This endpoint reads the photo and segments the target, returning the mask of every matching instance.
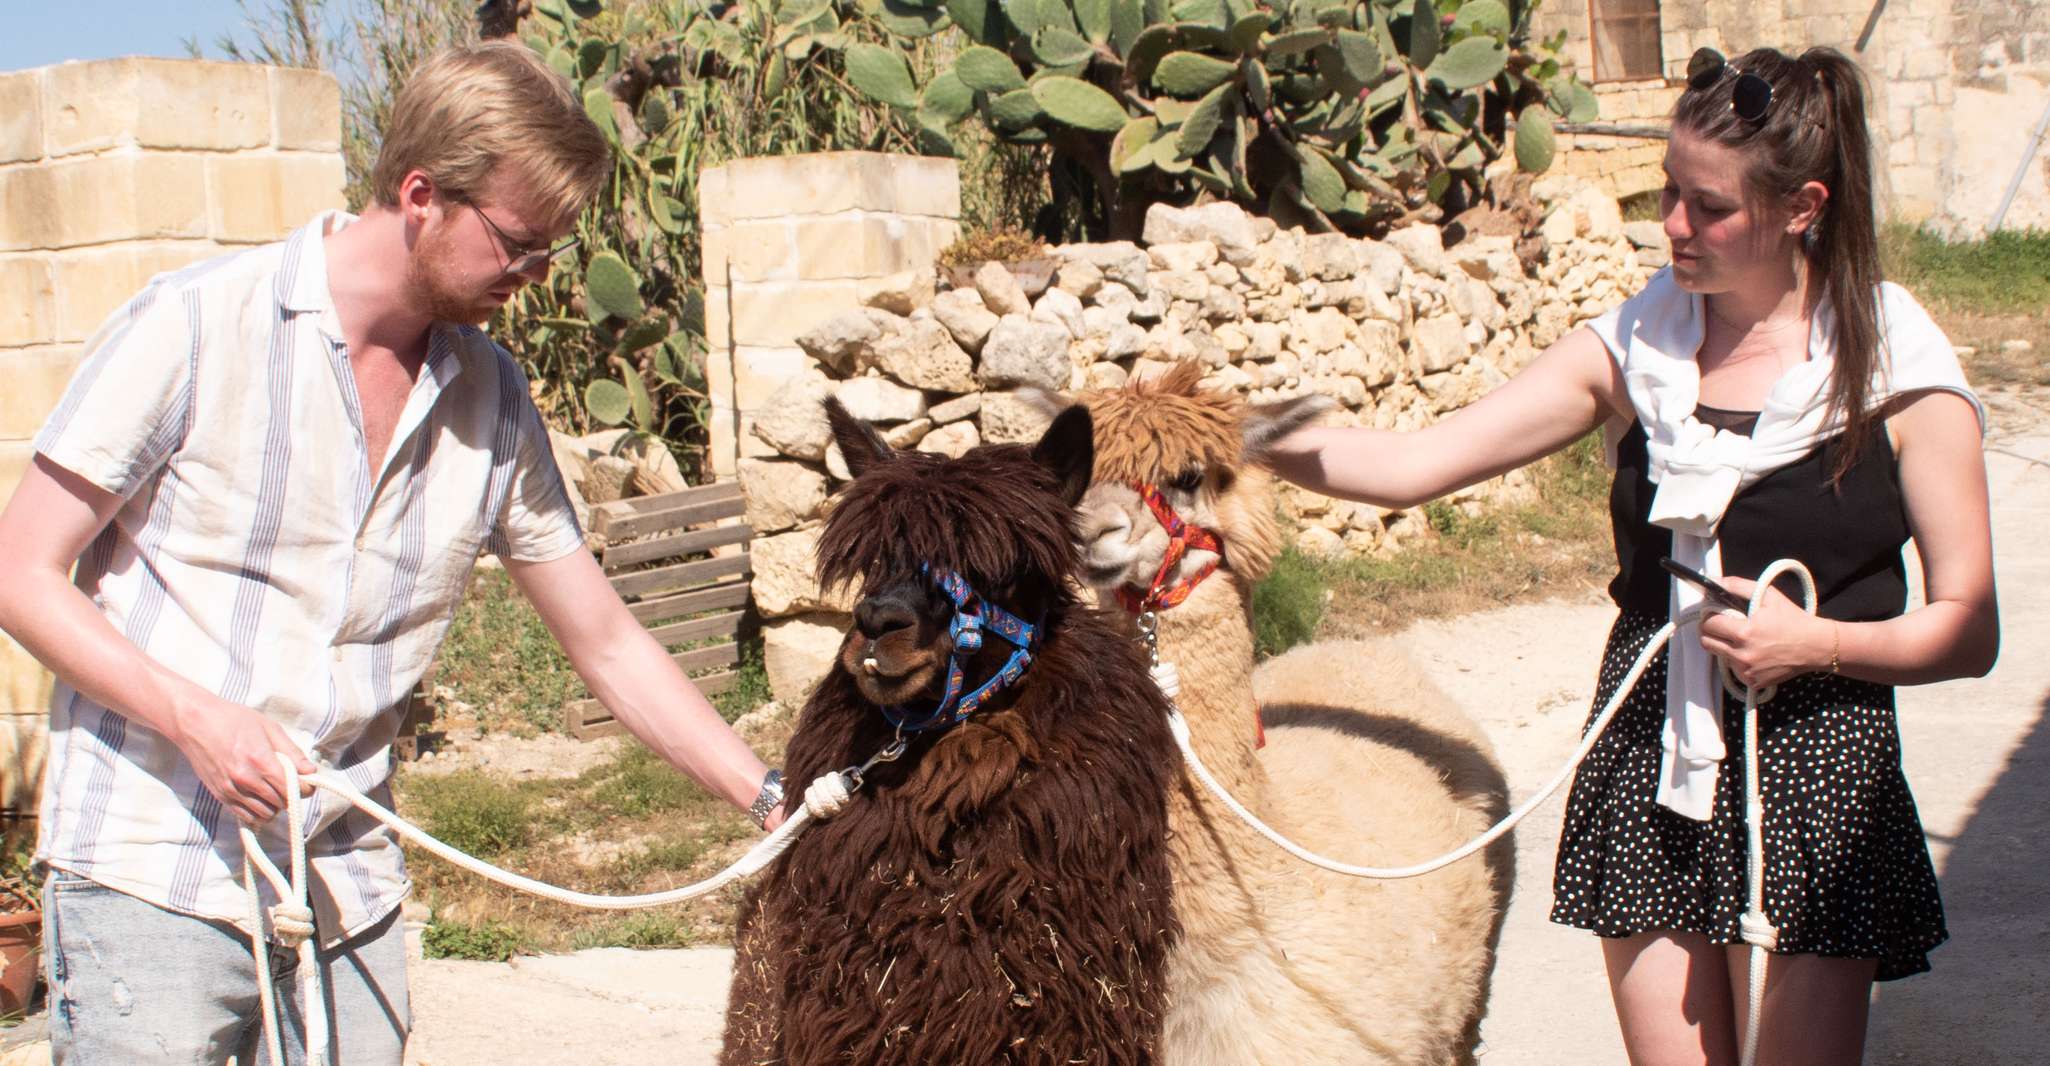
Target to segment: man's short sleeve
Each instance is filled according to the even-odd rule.
[[[545,425],[521,389],[517,419],[517,438],[510,490],[486,549],[504,559],[544,563],[585,547],[585,539],[556,462]]]
[[[158,470],[186,436],[191,418],[194,371],[198,355],[197,294],[152,286],[110,317],[87,343],[85,356],[61,399],[35,440],[35,450],[56,464],[121,497],[129,497]]]

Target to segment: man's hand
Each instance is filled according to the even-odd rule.
[[[242,822],[253,827],[269,822],[286,804],[286,781],[276,754],[292,756],[302,777],[301,795],[310,797],[314,788],[302,779],[318,769],[276,723],[256,711],[198,691],[191,696],[192,703],[176,711],[173,741],[194,767],[202,783]]]

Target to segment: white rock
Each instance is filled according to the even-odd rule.
[[[1322,280],[1333,281],[1349,280],[1361,270],[1359,243],[1341,233],[1309,235],[1302,241],[1302,269],[1305,274]]]
[[[1032,320],[1056,323],[1066,329],[1072,339],[1078,339],[1089,333],[1083,317],[1083,305],[1079,297],[1065,290],[1051,287],[1043,293],[1033,307],[1031,314]]]
[[[904,329],[873,344],[867,362],[897,381],[917,389],[959,393],[976,388],[972,359],[955,341],[950,331],[937,320],[909,321]]]
[[[1130,319],[1135,322],[1157,322],[1164,318],[1170,301],[1166,293],[1150,289],[1131,308],[1129,312]]]
[[[958,458],[980,443],[981,438],[975,423],[971,421],[959,421],[935,428],[918,443],[916,450],[921,452],[946,455],[951,458]]]
[[[1097,363],[1087,367],[1084,387],[1091,390],[1104,390],[1120,388],[1126,384],[1129,376],[1124,368],[1115,363]]]
[[[1444,276],[1451,267],[1450,261],[1445,254],[1441,232],[1437,226],[1426,223],[1414,223],[1391,232],[1383,243],[1396,249],[1416,273],[1439,277]]]
[[[823,474],[804,463],[747,458],[738,460],[738,475],[746,505],[746,520],[757,536],[786,530],[816,517],[824,506],[827,496],[827,480]]]
[[[1412,329],[1411,348],[1420,374],[1446,370],[1466,360],[1472,353],[1462,322],[1455,316],[1449,314],[1436,316],[1418,321]]]
[[[2000,342],[2000,350],[2004,353],[2020,353],[2033,351],[2033,343],[2026,339],[2007,339]]]
[[[1206,240],[1152,245],[1147,250],[1152,264],[1160,270],[1174,272],[1194,272],[1219,262],[1219,252],[1215,245]]]
[[[971,417],[979,411],[981,400],[981,393],[969,393],[931,406],[928,411],[928,417],[936,424],[943,425]]]
[[[1148,331],[1130,323],[1122,323],[1111,330],[1106,337],[1104,354],[1107,359],[1121,361],[1145,353],[1148,346]]]
[[[1004,388],[1029,385],[1057,391],[1068,386],[1070,373],[1068,350],[1070,334],[1065,326],[1032,320],[1022,315],[1006,315],[997,325],[985,343],[977,372],[979,380],[985,387]],[[985,414],[990,400],[985,396]],[[985,439],[991,439],[985,424]]]
[[[989,333],[999,320],[999,316],[988,310],[979,293],[973,289],[953,289],[935,296],[930,306],[934,318],[944,326],[961,348],[970,353],[979,352]]]
[[[1198,303],[1209,293],[1211,286],[1209,279],[1199,271],[1155,271],[1149,275],[1149,281],[1156,293],[1165,293],[1170,300]]]
[[[931,418],[921,417],[891,428],[883,434],[885,442],[894,448],[903,449],[909,448],[919,443],[932,430],[934,423]]]
[[[854,309],[828,318],[796,338],[798,346],[821,363],[843,374],[850,372],[859,358],[865,354],[869,345],[883,335],[882,320],[864,309]]]
[[[1403,271],[1407,261],[1401,251],[1384,243],[1363,240],[1356,245],[1363,266],[1357,278],[1367,283],[1384,295],[1393,295],[1401,290]]]
[[[1623,223],[1621,228],[1624,236],[1633,247],[1640,249],[1669,249],[1670,243],[1664,229],[1664,224],[1656,220],[1640,220]]]
[[[858,297],[864,305],[899,315],[910,315],[917,309],[931,303],[935,294],[935,271],[926,269],[902,271],[882,278],[862,281],[858,288]]]
[[[1329,307],[1302,314],[1293,324],[1297,345],[1313,353],[1328,352],[1343,344],[1356,329],[1352,321],[1340,311]]]
[[[1567,202],[1576,215],[1576,227],[1586,239],[1597,241],[1611,241],[1626,237],[1621,214],[1614,197],[1593,186],[1588,186],[1576,192]]]
[[[1332,559],[1342,556],[1345,552],[1345,543],[1339,534],[1319,526],[1309,526],[1298,531],[1295,540],[1296,547],[1304,553],[1316,558]]]
[[[780,453],[793,458],[817,461],[822,459],[831,440],[831,432],[823,406],[824,399],[833,393],[832,383],[822,374],[812,371],[784,384],[754,416],[751,429],[755,436]]]
[[[922,392],[879,377],[862,377],[841,382],[834,390],[836,396],[851,415],[867,421],[889,423],[910,421],[924,416],[928,406]]]
[[[975,288],[987,308],[998,315],[1023,314],[1030,312],[1030,303],[1016,277],[1003,264],[992,261],[984,263],[976,272],[973,280]]]
[[[802,706],[818,683],[831,672],[851,620],[846,615],[830,612],[812,612],[790,617],[765,621],[762,627],[763,664],[771,692],[778,701],[790,706]]]
[[[1038,403],[1009,392],[987,392],[984,397],[979,416],[982,441],[993,443],[1032,443],[1037,441],[1051,422],[1051,415]],[[1065,366],[1060,387],[1064,388],[1069,384]]]
[[[1143,295],[1147,289],[1146,276],[1150,262],[1145,252],[1128,240],[1097,244],[1073,244],[1057,248],[1063,263],[1078,262],[1087,263],[1099,269],[1106,280],[1122,283],[1135,294]]]
[[[1058,270],[1054,283],[1055,287],[1086,300],[1095,295],[1104,283],[1104,273],[1100,268],[1089,262],[1076,260],[1064,262]]]
[[[1225,260],[1241,266],[1251,262],[1259,242],[1251,216],[1235,204],[1220,201],[1193,208],[1179,208],[1160,203],[1153,204],[1147,211],[1142,238],[1147,245],[1153,245],[1205,240],[1214,244]]]
[[[815,581],[814,560],[820,529],[814,528],[755,539],[751,544],[750,561],[754,572],[751,588],[757,610],[765,618],[779,618],[810,611],[851,612],[854,601],[852,589],[821,590]]]

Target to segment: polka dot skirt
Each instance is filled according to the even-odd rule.
[[[1779,952],[1879,959],[1878,980],[1891,980],[1929,970],[1927,953],[1947,938],[1938,886],[1914,803],[1902,772],[1891,687],[1827,674],[1809,674],[1782,682],[1774,699],[1760,708],[1767,913],[1779,930]],[[1552,920],[1614,938],[1660,929],[1703,933],[1717,943],[1740,944],[1739,920],[1747,900],[1741,701],[1726,700],[1726,748],[1711,822],[1696,822],[1657,805],[1653,795],[1661,754],[1666,656],[1661,652],[1578,771],[1569,795],[1555,871]],[[1610,632],[1593,711],[1597,714],[1664,619],[1625,611]]]

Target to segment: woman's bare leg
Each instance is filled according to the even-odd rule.
[[[1612,993],[1626,1049],[1632,1066],[1736,1066],[1735,1019],[1726,951],[1701,934],[1661,931],[1620,938],[1604,938],[1602,942]]]
[[[1761,1066],[1798,1063],[1819,1066],[1855,1066],[1862,1061],[1872,985],[1878,960],[1768,954],[1765,985],[1766,991],[1757,1063]],[[1749,1011],[1749,946],[1725,946],[1736,1037],[1740,1050]]]

